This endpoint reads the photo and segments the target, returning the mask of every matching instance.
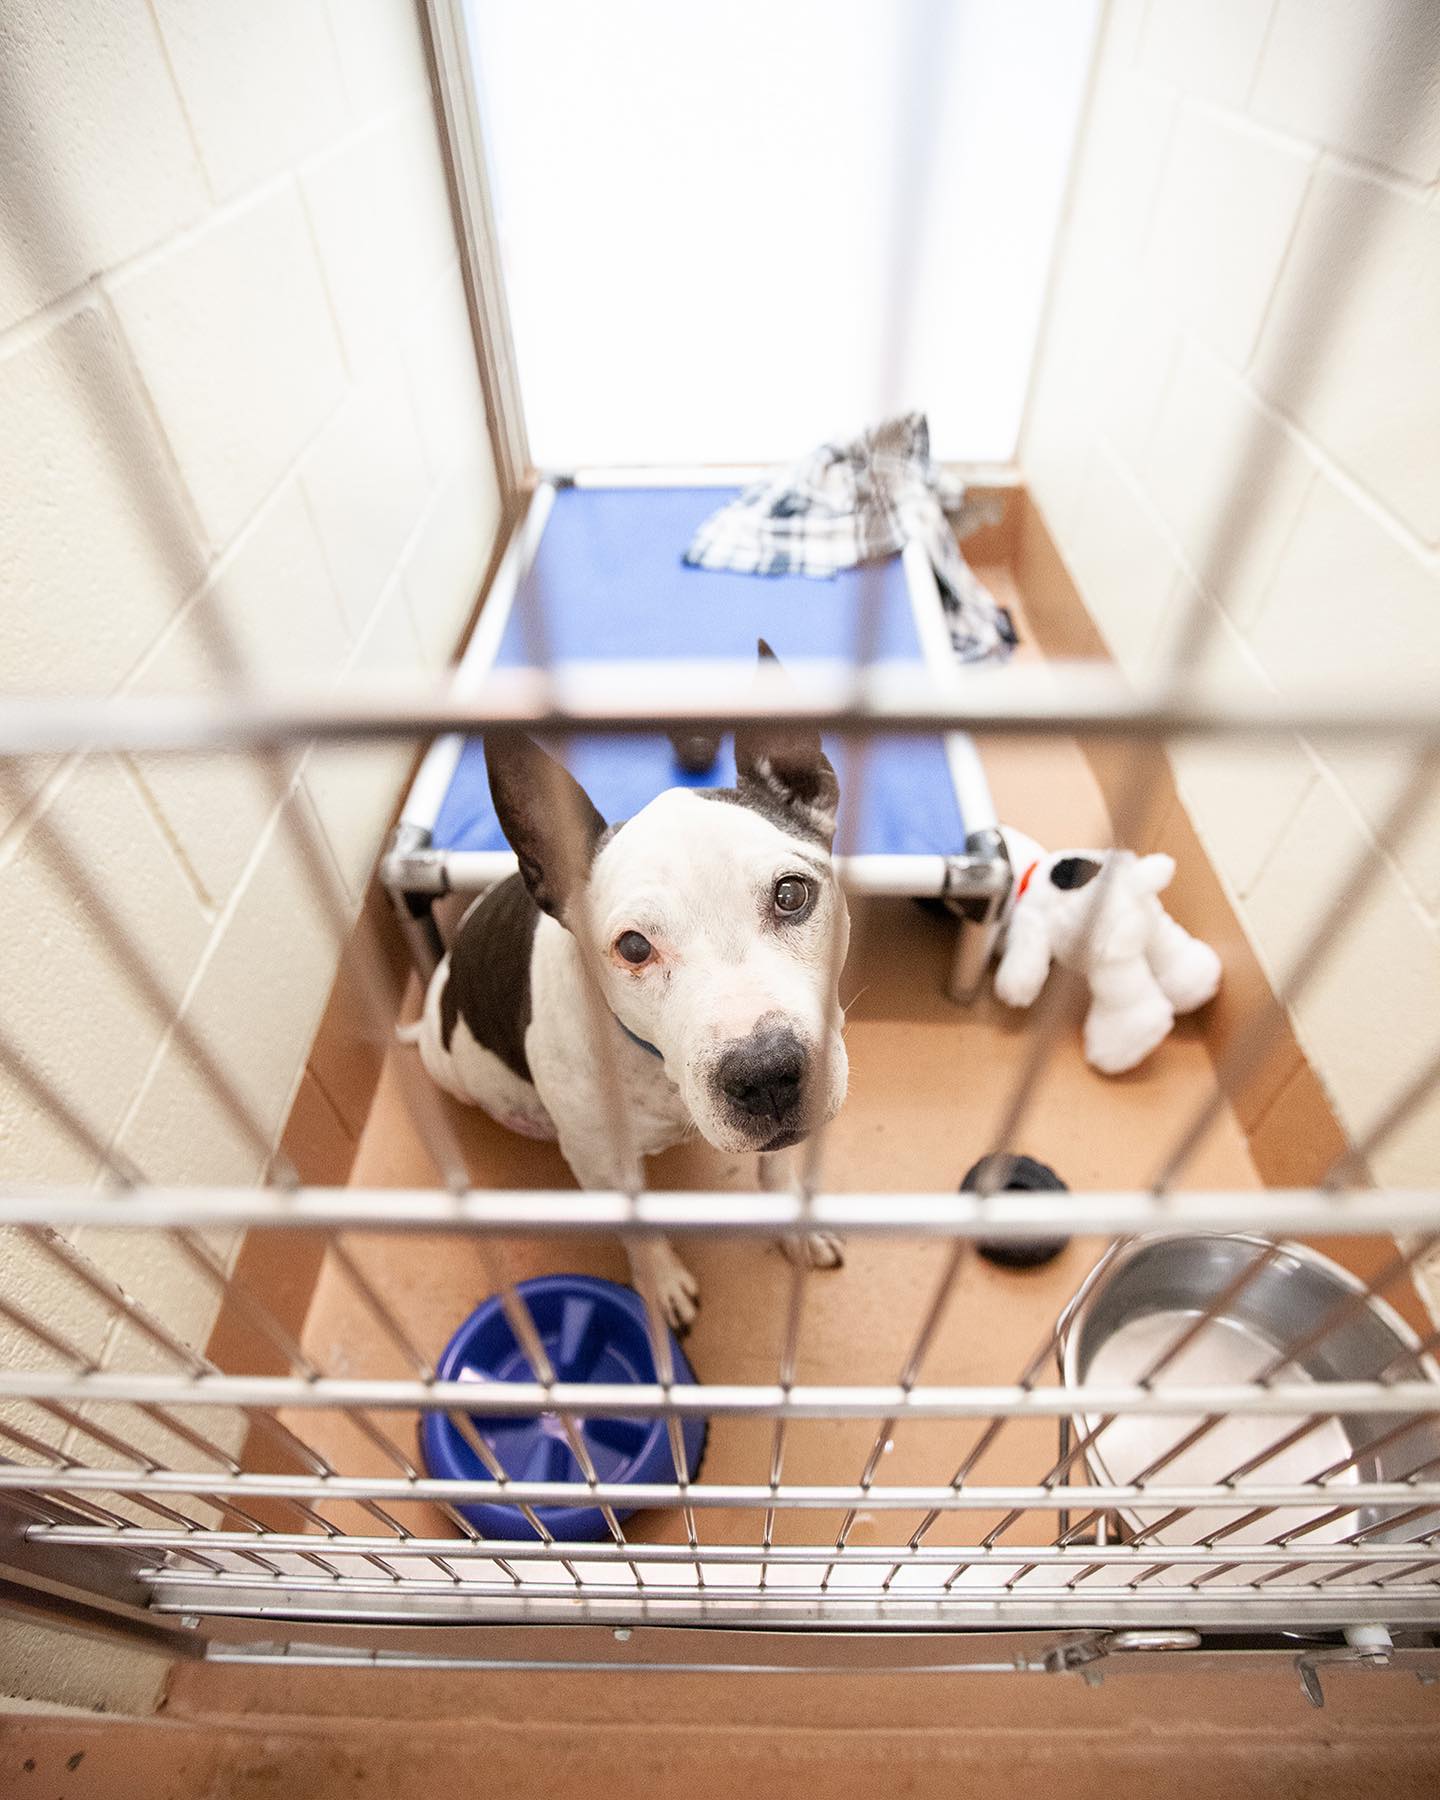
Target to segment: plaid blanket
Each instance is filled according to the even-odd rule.
[[[934,568],[957,657],[967,661],[1006,657],[1017,639],[1012,621],[975,576],[961,553],[950,519],[964,509],[965,489],[930,460],[927,417],[913,412],[871,428],[850,443],[825,445],[782,474],[756,482],[701,525],[683,558],[689,566],[764,575],[796,574],[824,578],[867,561],[896,554],[911,538],[922,543]]]

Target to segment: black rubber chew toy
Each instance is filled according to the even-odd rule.
[[[1048,1166],[1026,1155],[1011,1156],[993,1152],[976,1162],[960,1184],[962,1192],[979,1192],[992,1165],[999,1165],[999,1179],[991,1191],[1069,1191],[1066,1183]],[[1039,1267],[1056,1257],[1070,1241],[1068,1237],[1051,1240],[1019,1241],[984,1239],[976,1241],[979,1254],[998,1266],[1021,1269]]]

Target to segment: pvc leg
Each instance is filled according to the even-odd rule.
[[[968,1005],[974,1000],[980,989],[996,948],[1000,926],[999,917],[980,922],[962,918],[958,920],[957,938],[947,986],[947,997],[957,1004]]]

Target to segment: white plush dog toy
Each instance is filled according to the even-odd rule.
[[[1215,951],[1189,934],[1167,913],[1156,896],[1170,884],[1176,865],[1167,854],[1068,850],[1049,854],[1026,834],[1005,826],[1002,831],[1014,873],[1014,888],[1008,905],[1004,946],[995,977],[995,992],[1004,1003],[1021,1008],[1035,1002],[1053,961],[1088,978],[1092,1000],[1083,1030],[1086,1058],[1103,1073],[1119,1073],[1136,1067],[1170,1032],[1176,1015],[1195,1011],[1217,992],[1222,967]],[[1111,862],[1093,928],[1086,934],[1096,892],[1089,886]]]

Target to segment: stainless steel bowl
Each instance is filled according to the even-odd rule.
[[[1284,1382],[1440,1380],[1440,1371],[1400,1316],[1349,1272],[1306,1247],[1243,1235],[1176,1234],[1129,1240],[1096,1266],[1066,1311],[1061,1346],[1062,1380],[1067,1384],[1131,1385],[1223,1295],[1217,1315],[1154,1380],[1156,1390],[1251,1381],[1292,1348],[1297,1354],[1277,1375]],[[1440,1456],[1440,1418],[1361,1414],[1325,1420],[1236,1483],[1305,1483],[1373,1443],[1379,1446],[1326,1483],[1340,1504],[1345,1483],[1399,1480]],[[1296,1417],[1227,1417],[1153,1475],[1155,1486],[1217,1484],[1305,1423]],[[1193,1431],[1204,1412],[1114,1419],[1083,1453],[1094,1480],[1128,1484]],[[1239,1514],[1212,1509],[1191,1513],[1151,1536],[1156,1543],[1196,1543]],[[1327,1508],[1277,1510],[1233,1535],[1232,1543],[1262,1543],[1311,1521]],[[1406,1509],[1363,1507],[1307,1534],[1308,1542],[1334,1541]],[[1396,1538],[1410,1538],[1440,1527],[1440,1514],[1395,1527]],[[1131,1528],[1153,1522],[1170,1509],[1159,1506],[1123,1515]],[[1268,1251],[1270,1260],[1240,1281]],[[1079,1422],[1087,1437],[1098,1420]]]

